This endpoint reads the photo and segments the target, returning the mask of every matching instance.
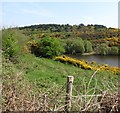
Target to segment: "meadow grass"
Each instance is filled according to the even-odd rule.
[[[58,85],[65,85],[66,81],[66,77],[69,76],[74,76],[74,86],[78,89],[76,89],[77,91],[80,90],[84,89],[85,85],[84,87],[85,83],[86,85],[87,86],[91,78],[91,80],[90,84],[90,88],[94,87],[97,79],[97,89],[102,90],[104,89],[105,90],[109,87],[113,88],[116,87],[117,87],[118,81],[118,76],[113,73],[105,71],[97,71],[94,78],[93,76],[92,80],[91,77],[93,75],[95,71],[91,70],[88,70],[82,69],[78,67],[72,66],[74,65],[60,63],[59,61],[55,61],[51,59],[42,58],[36,57],[33,55],[29,54],[20,57],[21,61],[21,66],[25,72],[25,77],[32,83],[36,82],[37,86],[37,87],[42,88],[49,88],[53,86],[53,84]]]
[[[59,61],[54,61],[53,59],[49,59],[36,57],[32,54],[28,54],[18,57],[20,58],[19,63],[15,64],[6,59],[5,58],[5,62],[3,58],[3,110],[7,110],[8,109],[13,111],[14,110],[26,110],[30,111],[41,110],[39,111],[45,110],[44,107],[44,98],[45,94],[47,96],[46,100],[47,110],[51,111],[55,111],[64,110],[65,105],[66,89],[66,79],[68,75],[74,76],[73,90],[72,95],[72,106],[71,110],[75,110],[79,111],[84,110],[90,110],[90,111],[95,109],[98,110],[99,105],[108,99],[104,99],[104,95],[111,94],[112,94],[112,97],[111,96],[109,100],[110,100],[112,104],[109,103],[104,105],[110,105],[110,110],[112,105],[113,106],[115,102],[111,100],[112,98],[114,96],[114,100],[117,99],[117,95],[113,95],[117,92],[118,76],[112,73],[104,71],[85,70],[78,67],[72,66],[74,65],[60,63]],[[101,94],[103,95],[99,101],[98,97],[93,97],[92,95],[98,95],[96,94]],[[87,95],[91,95],[90,97],[85,96]],[[13,94],[12,96],[10,95]]]

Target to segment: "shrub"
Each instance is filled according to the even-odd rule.
[[[37,56],[41,55],[40,54],[38,42],[35,40],[31,40],[29,41],[28,41],[26,45],[29,52],[27,53],[31,52],[31,53],[36,55]]]
[[[75,53],[76,55],[76,53],[80,53],[80,54],[84,53],[85,50],[83,40],[81,39],[76,39],[73,44],[73,47],[72,48]]]
[[[90,41],[85,40],[84,43],[85,52],[92,52],[93,51],[92,44]]]
[[[57,61],[61,61],[59,62],[71,64],[75,66],[77,66],[83,69],[88,70],[104,70],[115,73],[116,74],[120,74],[120,68],[116,67],[111,67],[106,64],[102,65],[98,65],[94,64],[91,65],[91,64],[83,60],[80,60],[68,57],[64,55],[65,56],[61,56],[55,57],[56,62]]]
[[[65,51],[67,54],[72,54],[73,52],[72,48],[73,44],[73,40],[71,39],[67,39],[69,40],[66,40],[65,44],[66,42]]]
[[[112,46],[110,50],[110,53],[108,54],[114,55],[118,55],[119,51],[118,47]]]
[[[19,49],[18,42],[14,34],[13,30],[9,29],[7,30],[3,30],[2,37],[2,48],[4,55],[8,57],[8,58],[12,60],[13,59],[17,57],[19,52]]]
[[[71,40],[73,39],[68,39],[66,42],[66,48],[65,46],[66,53],[71,54],[75,54],[79,53],[80,54],[84,53],[85,50],[83,40],[80,38],[76,38],[78,39],[75,39]]]
[[[48,37],[44,37],[46,38],[42,38],[39,42],[38,44],[39,48],[40,56],[50,58],[52,58],[56,56],[60,55],[64,52],[64,48],[60,40],[56,38]]]
[[[84,61],[83,60],[79,60],[72,58],[68,57],[64,55],[65,56],[59,56],[54,59],[63,63],[66,63],[71,64],[75,66],[77,66],[83,69],[90,70],[94,69],[93,68],[93,67]]]
[[[104,43],[100,45],[99,50],[99,54],[103,55],[107,55],[109,51],[108,45]]]

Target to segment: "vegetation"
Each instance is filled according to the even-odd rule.
[[[52,58],[56,56],[60,55],[64,52],[64,48],[62,44],[59,39],[54,38],[50,37],[47,37],[43,38],[37,42],[35,43],[34,41],[31,45],[31,52],[38,56],[43,57]]]
[[[3,29],[2,32],[2,50],[3,54],[7,57],[12,61],[14,61],[12,62],[16,61],[20,54],[24,54],[26,50],[25,49],[26,44],[30,38],[24,35],[20,30],[16,29],[8,28],[10,29]]]
[[[119,54],[119,50],[118,47],[112,46],[110,52],[111,55],[118,55]]]
[[[107,52],[107,53],[103,50],[101,50],[101,53],[99,48],[101,44],[107,44],[109,49],[110,50],[114,50],[110,48],[113,46],[120,48],[120,43],[118,29],[112,28],[107,28],[106,26],[100,25],[87,25],[87,26],[83,24],[77,25],[72,25],[66,24],[68,25],[49,24],[41,24],[39,25],[35,25],[22,27],[18,28],[26,35],[30,37],[31,37],[31,39],[35,38],[39,38],[37,40],[42,38],[49,37],[54,37],[58,39],[61,39],[64,44],[65,42],[65,53],[70,54],[74,54],[78,53],[81,54],[85,52],[89,52],[93,51],[98,54],[105,55],[109,55],[114,54],[111,52]],[[114,55],[118,55],[120,53],[117,53]],[[82,41],[84,41],[84,44],[83,43]],[[79,43],[81,42],[82,44]],[[82,46],[84,45],[84,47]]]
[[[73,39],[68,40],[70,39],[66,40],[66,44],[65,49],[66,47],[66,53],[69,54],[79,54],[77,53],[81,54],[84,53],[85,49],[84,47],[84,43],[82,39],[80,38],[75,39],[71,40]]]
[[[95,43],[106,43],[106,41],[111,48],[111,46],[115,46],[119,47],[120,45],[120,37],[118,36],[119,37],[106,38],[99,39],[95,40],[92,41]]]
[[[47,110],[48,111],[54,111],[52,110],[59,111],[64,111],[65,100],[66,78],[69,74],[70,75],[74,76],[73,96],[77,96],[79,97],[72,100],[74,100],[72,104],[72,111],[77,110],[93,110],[93,106],[91,105],[96,105],[94,110],[97,110],[98,106],[102,102],[107,102],[103,95],[102,100],[96,104],[98,99],[96,96],[95,98],[91,97],[90,98],[86,97],[80,97],[80,95],[101,94],[105,95],[109,94],[113,94],[117,92],[118,76],[110,72],[103,71],[99,71],[95,73],[95,71],[91,70],[85,70],[68,64],[64,64],[59,62],[54,61],[50,59],[34,57],[36,56],[29,54],[27,55],[21,56],[21,60],[19,64],[13,65],[11,61],[5,59],[3,62],[3,111],[12,111],[19,110],[19,111],[23,110],[36,111],[36,110],[41,111]],[[111,101],[111,107],[109,102],[106,107],[107,109],[109,105],[109,109],[114,105],[114,103],[110,97],[109,100],[110,101]],[[47,95],[46,102],[47,107],[45,109],[44,106],[44,96]],[[87,105],[90,100],[90,107],[87,106],[85,108],[84,104],[86,104]],[[116,94],[115,96],[111,95],[113,99],[113,96],[116,100],[117,98]],[[53,107],[56,106],[56,108]],[[79,99],[79,104],[78,102]]]
[[[71,40],[73,39],[68,39],[63,42],[63,40],[62,39],[58,39],[53,37],[54,38],[50,37],[44,37],[44,38],[37,40],[33,40],[28,42],[28,46],[31,52],[32,53],[36,55],[37,56],[45,57],[50,58],[54,58],[52,57],[58,56],[64,53],[65,54],[83,54],[85,52],[92,52],[93,48],[92,50],[92,45],[90,41],[86,41],[85,39],[85,41],[80,38],[78,38]]]
[[[86,40],[84,41],[84,45],[85,51],[86,53],[91,52],[93,51],[92,44],[90,41]]]
[[[42,24],[38,25],[34,25],[22,27],[18,28],[21,30],[24,30],[24,32],[26,35],[30,35],[32,31],[32,34],[37,35],[39,37],[45,36],[49,34],[47,33],[50,33],[49,36],[52,35],[56,36],[56,38],[65,38],[76,37],[80,37],[84,39],[98,39],[105,38],[118,37],[120,34],[118,34],[118,29],[110,28],[105,27],[107,26],[99,25],[87,25],[87,26],[83,24],[76,25],[72,25],[66,24],[67,25],[51,24]],[[39,32],[39,36],[38,34]],[[44,36],[43,34],[44,32]]]
[[[64,111],[65,104],[66,88],[66,76],[70,75],[74,76],[72,106],[71,110],[74,111],[78,110],[79,111],[97,111],[104,106],[107,112],[113,109],[112,107],[118,102],[117,88],[118,82],[118,74],[120,73],[120,69],[117,67],[111,67],[106,64],[104,65],[100,65],[94,62],[88,62],[81,60],[73,59],[69,57],[65,56],[65,54],[77,54],[81,55],[85,52],[89,53],[93,51],[99,54],[106,55],[108,54],[117,55],[119,50],[119,43],[117,29],[107,28],[102,25],[89,25],[85,26],[84,24],[76,25],[62,25],[50,24],[46,25],[37,25],[15,28],[3,29],[2,39],[3,45],[2,50],[3,54],[2,58],[3,70],[1,77],[3,78],[3,97],[2,101],[3,105],[3,111],[58,111]],[[99,98],[91,96],[90,98],[85,95],[96,95],[101,93],[102,97]],[[105,95],[109,95],[109,98],[104,98]],[[111,44],[114,39],[114,43],[112,46]],[[17,62],[13,62],[17,59]],[[82,97],[83,94],[86,97]],[[115,101],[113,101],[113,96],[114,98]],[[58,56],[63,54],[63,56]]]
[[[107,43],[103,43],[101,44],[100,44],[96,51],[98,53],[96,54],[105,55],[119,55],[119,48],[115,46],[109,47]]]
[[[2,44],[3,54],[8,57],[8,58],[12,60],[12,59],[17,57],[19,50],[18,42],[16,38],[15,40],[14,34],[15,35],[13,30],[7,30],[3,31],[3,32],[2,36],[3,34]]]
[[[109,51],[108,49],[109,49],[107,45],[108,44],[104,44],[104,43],[100,45],[99,49],[99,53],[102,55],[107,55]]]
[[[102,66],[98,65],[95,65],[95,63],[90,63],[83,60],[79,60],[75,59],[65,56],[58,56],[60,57],[56,57],[55,60],[65,63],[72,64],[75,66],[79,67],[86,70],[104,70],[114,72],[116,74],[120,74],[120,69],[117,67],[111,67],[105,64],[106,65],[100,65]]]

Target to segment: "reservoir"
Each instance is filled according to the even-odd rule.
[[[119,67],[120,65],[119,57],[120,57],[120,56],[110,56],[111,55],[107,56],[95,55],[67,55],[67,56],[81,60],[84,60],[90,62],[94,61],[99,64],[107,64],[111,66],[115,66]]]

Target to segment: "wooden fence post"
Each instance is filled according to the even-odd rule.
[[[72,92],[72,86],[74,78],[73,76],[68,76],[67,78],[66,91],[66,98],[65,103],[66,107],[65,105],[65,111],[68,112],[71,110],[71,106]]]

